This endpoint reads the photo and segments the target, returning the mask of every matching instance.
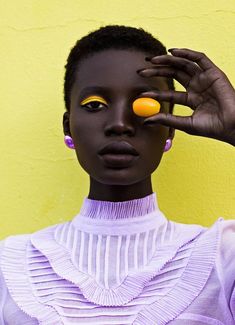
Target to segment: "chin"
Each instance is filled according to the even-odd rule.
[[[91,176],[98,182],[107,185],[127,186],[140,182],[147,177],[146,175],[141,177],[141,175],[137,175],[130,171],[130,169],[126,168],[122,168],[124,169],[109,169],[106,174],[99,177],[96,176],[98,175]]]

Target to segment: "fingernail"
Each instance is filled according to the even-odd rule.
[[[135,72],[139,73],[145,70],[146,69],[139,69]]]
[[[169,51],[167,52],[172,52],[173,50],[177,50],[177,48],[171,48],[167,50]]]
[[[156,123],[152,120],[146,120],[142,123],[145,125],[153,125]]]

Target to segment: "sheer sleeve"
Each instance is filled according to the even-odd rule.
[[[3,317],[3,309],[6,299],[7,293],[7,289],[2,275],[1,268],[1,263],[0,265],[0,325],[4,325],[5,323]],[[0,262],[1,260],[1,254],[3,245],[3,241],[0,241]]]

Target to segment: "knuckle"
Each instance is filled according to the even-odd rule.
[[[224,79],[228,79],[227,78],[226,74],[221,70],[219,68],[217,73],[219,74],[217,75]]]
[[[214,78],[218,79],[222,79],[225,80],[227,78],[224,72],[218,68],[213,68],[215,69],[212,69],[210,73],[210,77],[214,79]]]

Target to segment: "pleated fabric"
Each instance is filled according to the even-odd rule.
[[[24,316],[32,320],[31,324],[55,325],[63,324],[142,325],[163,325],[178,319],[179,323],[190,319],[198,324],[207,324],[203,315],[186,312],[182,319],[182,313],[190,310],[195,300],[199,298],[210,279],[217,277],[214,269],[221,239],[221,224],[224,218],[219,218],[210,229],[201,226],[176,223],[167,219],[158,207],[156,192],[144,198],[122,202],[97,201],[86,198],[80,211],[71,221],[52,226],[28,235],[11,236],[5,239],[1,255],[1,267],[2,275],[11,299]],[[226,319],[233,324],[232,312]],[[212,317],[207,318],[213,321]]]

